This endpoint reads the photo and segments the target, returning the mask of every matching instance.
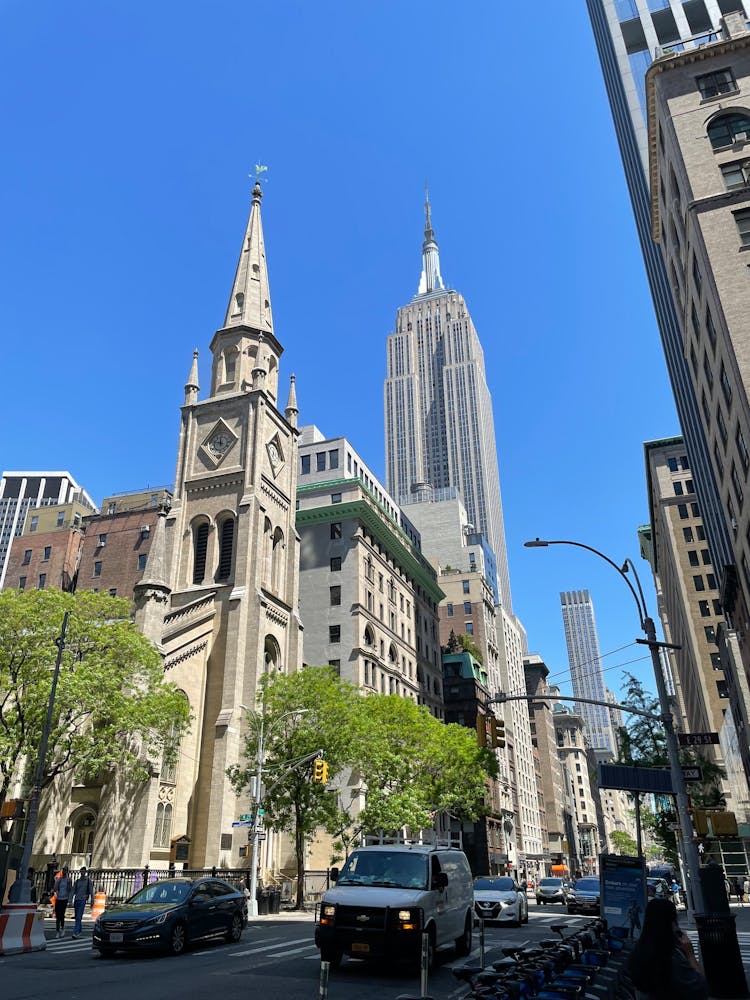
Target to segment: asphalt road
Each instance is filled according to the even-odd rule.
[[[250,922],[236,946],[216,941],[199,946],[176,958],[163,955],[120,955],[105,961],[92,951],[90,925],[79,940],[56,939],[48,923],[48,950],[0,959],[0,994],[4,1000],[118,1000],[250,1000],[317,1000],[319,993],[319,954],[313,943],[314,924],[310,915],[285,915],[280,918],[269,917]],[[418,975],[407,968],[387,968],[381,963],[368,964],[350,959],[330,975],[328,1000],[394,1000],[401,993],[419,993]],[[537,907],[529,905],[530,923],[520,928],[487,926],[485,940],[485,962],[502,958],[501,947],[554,936],[549,924],[566,921],[571,928],[585,922],[585,918],[567,916],[562,906]],[[451,974],[450,967],[466,963],[447,950],[439,953],[438,967],[430,978],[429,994],[437,1000],[456,1000],[467,991]],[[478,959],[478,939],[475,931],[475,946],[471,961]]]

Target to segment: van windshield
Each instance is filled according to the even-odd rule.
[[[337,886],[350,885],[362,885],[425,889],[427,885],[427,860],[425,854],[411,854],[407,852],[369,851],[354,851],[343,866],[337,882]]]

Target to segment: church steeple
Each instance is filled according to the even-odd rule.
[[[269,284],[261,216],[261,200],[263,195],[260,185],[256,180],[252,193],[251,209],[223,328],[245,326],[261,332],[273,332]]]
[[[293,373],[290,378],[290,385],[287,403],[285,410],[285,415],[287,420],[293,427],[297,427],[298,416],[299,412],[297,403],[295,383],[296,383],[296,377]]]
[[[198,360],[199,352],[197,348],[193,351],[193,359],[190,372],[185,387],[185,405],[195,404],[198,400],[199,385],[198,378]]]
[[[431,222],[431,207],[427,188],[425,185],[425,238],[422,246],[423,266],[417,294],[424,294],[445,288],[440,272],[439,252]]]

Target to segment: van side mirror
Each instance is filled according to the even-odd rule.
[[[445,890],[448,886],[448,874],[442,871],[436,874],[433,879],[433,888],[440,890]]]
[[[329,875],[330,881],[334,883],[338,880],[339,874],[339,869],[336,867],[332,867],[329,871]]]

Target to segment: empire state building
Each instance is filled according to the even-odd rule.
[[[400,504],[410,503],[426,486],[435,490],[458,487],[475,531],[483,534],[496,556],[499,599],[508,614],[512,610],[492,403],[486,379],[483,350],[463,296],[455,290],[445,288],[441,274],[439,252],[431,222],[430,203],[427,199],[425,234],[422,250],[423,265],[417,295],[398,310],[394,332],[387,337],[387,376],[385,382],[385,443],[387,488]]]

